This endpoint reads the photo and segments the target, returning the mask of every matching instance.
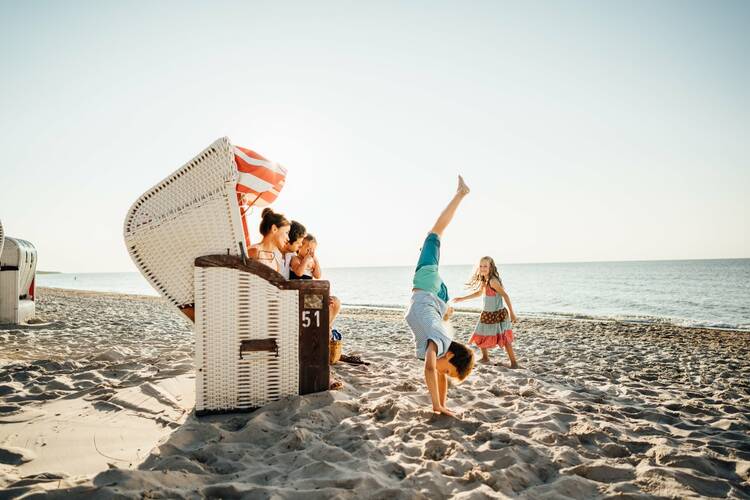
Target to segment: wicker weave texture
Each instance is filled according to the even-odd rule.
[[[207,268],[195,267],[196,326],[195,364],[198,371],[196,379],[196,411],[216,411],[239,410],[259,407],[286,396],[299,394],[299,298],[297,290],[280,290],[259,276],[228,268]],[[243,341],[273,339],[278,347],[278,354],[268,351],[240,352]]]
[[[2,221],[0,221],[0,255],[2,255],[2,252],[4,244],[4,232],[2,224]]]
[[[194,286],[193,265],[195,258],[204,255],[224,253],[239,255],[244,239],[236,194],[237,171],[232,146],[227,137],[218,140],[178,170],[148,191],[135,202],[129,211],[124,224],[124,238],[130,255],[137,267],[155,289],[177,306],[194,303]]]

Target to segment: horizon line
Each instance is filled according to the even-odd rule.
[[[567,261],[522,262],[499,262],[498,265],[529,265],[533,264],[537,265],[556,264],[585,264],[608,263],[645,262],[677,262],[700,261],[737,260],[750,260],[750,257],[721,257],[719,258],[701,258],[679,259],[636,259],[614,260]],[[327,269],[358,269],[367,268],[372,269],[402,267],[412,267],[414,264],[398,264],[396,265],[374,265],[326,266]],[[125,274],[128,273],[137,272],[137,269],[133,271],[95,271],[75,272],[59,271],[37,270],[36,273],[41,274],[93,274],[108,273],[112,274],[121,273]],[[471,266],[475,264],[442,264],[443,267],[452,267]]]

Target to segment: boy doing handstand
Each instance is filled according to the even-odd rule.
[[[406,316],[406,320],[413,333],[416,346],[416,357],[424,360],[424,377],[431,399],[433,412],[451,416],[455,416],[446,406],[448,376],[462,381],[469,375],[474,365],[473,352],[463,344],[452,341],[452,334],[446,323],[454,311],[448,305],[448,291],[439,274],[440,238],[453,217],[458,206],[470,190],[460,175],[457,192],[438,218],[425,240],[421,250],[413,282],[412,298]]]

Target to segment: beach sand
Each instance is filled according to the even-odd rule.
[[[403,311],[347,308],[336,322],[345,337],[344,353],[361,355],[370,366],[338,364],[332,368],[344,389],[278,401],[252,413],[195,418],[191,331],[188,323],[161,298],[40,289],[37,325],[0,327],[0,498],[48,496],[54,498],[603,498],[750,498],[750,333],[689,329],[663,324],[633,324],[599,321],[523,319],[515,326],[515,348],[521,369],[510,370],[504,352],[494,351],[491,358],[500,365],[479,365],[464,383],[449,389],[447,406],[462,413],[462,420],[432,415]],[[453,321],[457,341],[469,339],[477,315],[457,314]]]

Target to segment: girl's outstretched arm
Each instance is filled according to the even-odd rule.
[[[470,191],[470,190],[460,175],[458,177],[458,184],[457,191],[453,198],[442,212],[435,223],[431,231],[441,237],[444,231],[451,221],[455,213],[458,206],[462,200]]]
[[[507,305],[508,310],[510,315],[511,322],[515,323],[518,320],[514,312],[511,300],[504,288],[501,284],[498,279],[492,279],[490,282],[490,286],[499,294],[500,294]]]
[[[454,302],[459,302],[472,299],[481,296],[482,292],[481,288],[479,290],[461,297],[457,297],[453,298]]]

